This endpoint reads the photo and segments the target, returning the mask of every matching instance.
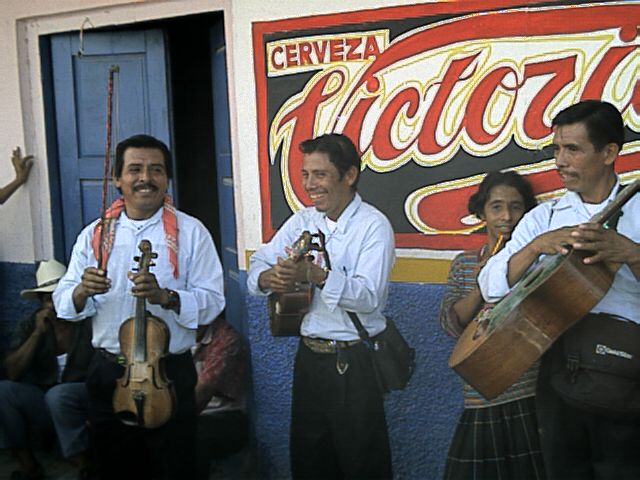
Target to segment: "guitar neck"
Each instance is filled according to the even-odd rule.
[[[607,205],[602,211],[593,216],[590,220],[591,223],[598,223],[603,224],[609,220],[620,208],[640,190],[640,179],[636,179],[633,183],[629,184],[616,196],[614,200]]]

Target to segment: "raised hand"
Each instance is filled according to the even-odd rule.
[[[16,175],[16,179],[20,185],[24,184],[27,180],[31,169],[33,165],[33,156],[29,155],[22,158],[22,153],[20,147],[17,147],[13,150],[11,159]]]

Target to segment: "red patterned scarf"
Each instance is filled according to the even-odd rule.
[[[102,269],[105,269],[110,252],[112,248],[115,236],[115,227],[117,219],[125,208],[125,204],[122,198],[117,198],[110,206],[105,213],[104,218],[107,225],[107,229],[102,246],[100,244],[101,233],[103,226],[102,219],[98,222],[93,232],[91,243],[95,257],[99,259],[99,249],[102,248],[102,265],[97,266]],[[162,219],[169,258],[170,263],[172,267],[174,278],[178,278],[178,263],[177,259],[178,243],[177,233],[178,234],[176,210],[169,195],[165,195],[162,215]]]

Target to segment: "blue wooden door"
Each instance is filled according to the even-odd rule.
[[[142,133],[150,134],[162,140],[171,148],[167,81],[164,36],[161,30],[124,32],[85,33],[81,52],[79,34],[64,34],[51,36],[51,50],[56,129],[60,177],[64,246],[67,261],[77,235],[82,228],[100,215],[106,139],[107,98],[108,74],[111,65],[117,65],[118,71],[114,77],[112,128],[113,132],[112,156],[117,142],[131,135]],[[112,186],[108,200],[117,198],[117,192]]]
[[[240,331],[245,331],[242,323],[243,297],[238,268],[238,259],[234,200],[233,177],[231,154],[227,76],[223,24],[220,22],[211,29],[212,78],[215,148],[219,215],[220,221],[220,243],[219,248],[224,270],[226,306],[226,319]]]

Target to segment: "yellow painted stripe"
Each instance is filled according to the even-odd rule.
[[[439,259],[414,258],[398,257],[392,270],[391,275],[391,280],[395,282],[418,283],[446,283],[451,260]]]
[[[414,283],[429,283],[442,284],[446,283],[451,260],[441,259],[412,258],[398,257],[392,270],[391,275],[391,280],[395,282]],[[245,265],[249,265],[249,258],[254,251],[252,250],[245,251],[246,261]]]

